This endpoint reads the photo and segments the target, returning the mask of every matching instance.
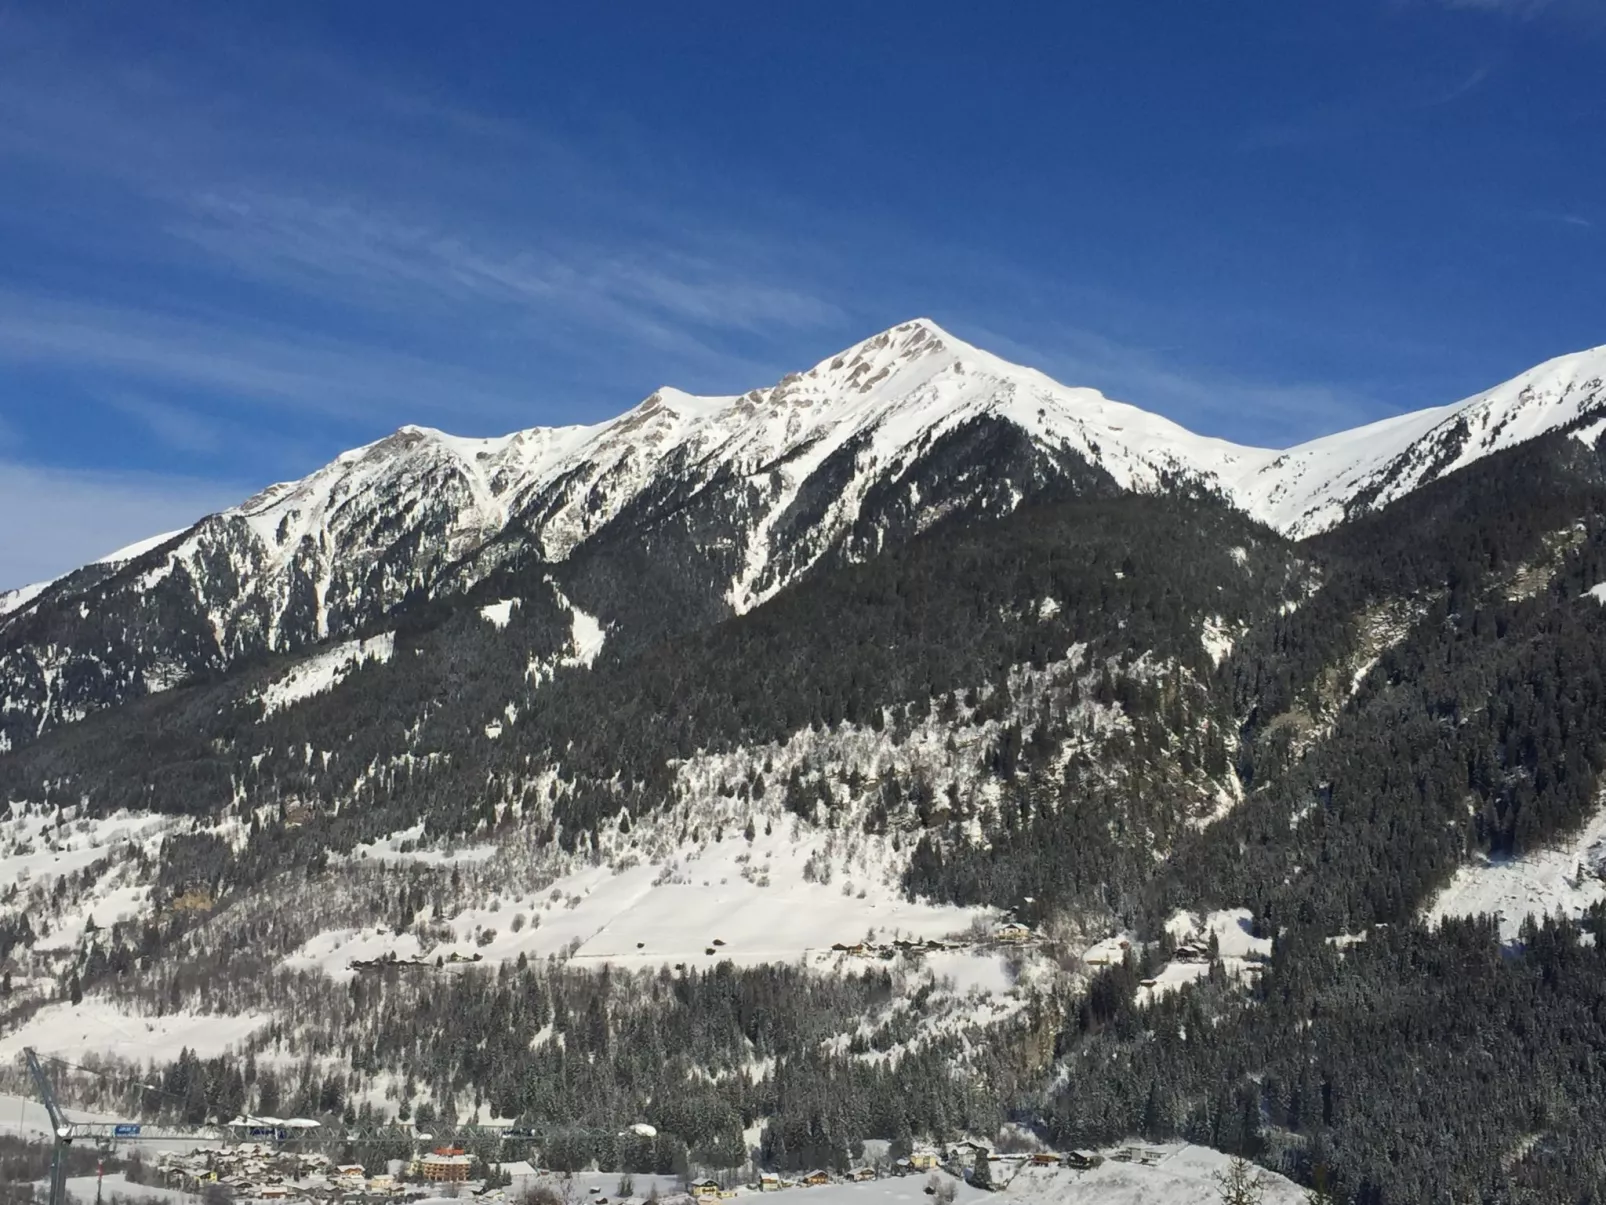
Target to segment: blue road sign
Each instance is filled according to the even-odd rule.
[[[141,1131],[141,1126],[138,1124],[125,1124],[114,1124],[114,1137],[122,1138],[131,1137],[137,1137]]]

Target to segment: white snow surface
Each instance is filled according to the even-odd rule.
[[[22,608],[39,596],[53,584],[53,580],[30,584],[0,593],[0,616],[4,616]]]
[[[1022,1167],[997,1196],[1026,1205],[1207,1205],[1220,1199],[1216,1178],[1231,1162],[1230,1156],[1209,1148],[1182,1144],[1133,1143],[1100,1151],[1105,1161],[1098,1167],[1083,1172],[1065,1168]],[[1288,1178],[1257,1168],[1264,1187],[1261,1205],[1306,1205],[1306,1192]],[[1136,1157],[1129,1162],[1117,1157],[1128,1152]]]
[[[1458,869],[1449,884],[1441,890],[1425,911],[1428,922],[1435,925],[1448,917],[1497,916],[1502,940],[1516,941],[1524,919],[1530,915],[1540,918],[1559,912],[1576,919],[1592,905],[1606,899],[1606,807],[1602,808],[1578,833],[1560,845],[1515,858],[1486,858]]]
[[[236,1016],[170,1012],[160,1017],[132,1015],[104,999],[88,996],[79,1004],[58,1003],[46,1005],[16,1029],[0,1037],[0,1062],[15,1059],[26,1045],[69,1060],[83,1059],[87,1054],[111,1055],[140,1064],[175,1060],[186,1046],[202,1058],[218,1056],[241,1042],[270,1019],[265,1016]]]
[[[96,559],[92,564],[102,564],[115,565],[133,560],[182,534],[186,529],[179,529],[173,531],[142,539]]]
[[[508,599],[485,605],[480,608],[480,615],[498,629],[506,628],[511,619],[513,607],[518,603],[518,599]]]
[[[316,652],[262,690],[260,697],[266,716],[299,701],[329,690],[360,665],[371,662],[386,662],[394,655],[394,633],[385,633],[371,638],[341,642]]]
[[[676,963],[708,966],[727,959],[740,964],[805,961],[834,964],[841,959],[830,945],[858,943],[872,930],[881,938],[943,938],[963,931],[988,911],[905,900],[891,881],[837,866],[830,883],[808,880],[805,867],[829,862],[777,820],[768,836],[759,828],[750,844],[733,824],[720,841],[706,840],[661,863],[645,862],[616,871],[608,865],[587,866],[529,893],[512,892],[446,919],[455,938],[423,950],[415,934],[372,928],[320,932],[285,961],[287,968],[320,969],[338,979],[349,978],[352,959],[439,957],[497,962],[569,955],[577,962],[636,968]],[[995,971],[944,964],[942,970],[969,985],[1005,986]]]

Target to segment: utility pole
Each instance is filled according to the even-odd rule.
[[[67,1167],[67,1154],[73,1135],[70,1125],[58,1106],[52,1086],[42,1067],[36,1052],[31,1046],[24,1049],[27,1066],[41,1101],[47,1112],[51,1123],[53,1152],[48,1193],[46,1205],[65,1205],[65,1183]]]

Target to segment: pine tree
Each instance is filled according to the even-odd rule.
[[[1226,1168],[1216,1173],[1215,1177],[1222,1205],[1260,1205],[1265,1191],[1265,1179],[1246,1158],[1239,1157],[1233,1159]]]
[[[971,1179],[972,1185],[977,1188],[990,1191],[995,1188],[991,1175],[990,1160],[987,1151],[979,1151],[976,1156]]]

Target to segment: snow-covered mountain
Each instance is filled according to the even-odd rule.
[[[1273,456],[1232,483],[1231,495],[1243,509],[1289,535],[1301,537],[1325,530],[1357,514],[1382,507],[1417,488],[1484,457],[1556,430],[1572,430],[1592,444],[1606,428],[1606,346],[1555,358],[1489,390],[1455,404],[1412,412],[1314,440]]]
[[[774,386],[733,397],[696,397],[664,387],[626,414],[594,426],[528,430],[497,439],[462,439],[414,426],[344,455],[301,481],[275,486],[128,561],[87,567],[43,587],[11,595],[0,618],[0,742],[27,740],[58,723],[263,653],[288,651],[375,625],[402,603],[465,590],[509,564],[528,570],[578,562],[590,546],[672,565],[695,580],[705,618],[750,609],[829,556],[861,557],[959,511],[999,514],[1049,486],[1085,491],[1149,490],[1180,481],[1215,487],[1261,463],[1268,454],[1193,435],[1170,421],[1000,360],[920,319],[886,331]],[[605,601],[587,607],[618,623]]]
[[[1274,527],[1302,537],[1382,504],[1478,457],[1559,427],[1584,425],[1606,409],[1606,348],[1561,358],[1466,402],[1384,421],[1279,453],[1197,435],[1166,419],[997,358],[920,319],[894,327],[770,387],[731,397],[696,397],[666,386],[620,417],[592,426],[536,428],[493,439],[465,439],[410,426],[182,531],[47,583],[0,596],[0,751],[86,713],[272,652],[285,652],[379,626],[400,606],[468,591],[494,574],[515,572],[558,589],[553,572],[604,627],[640,622],[650,600],[627,598],[619,583],[650,565],[675,578],[678,604],[701,622],[754,607],[827,558],[860,559],[956,513],[999,515],[1048,488],[1087,492],[1200,488],[1216,491]]]

